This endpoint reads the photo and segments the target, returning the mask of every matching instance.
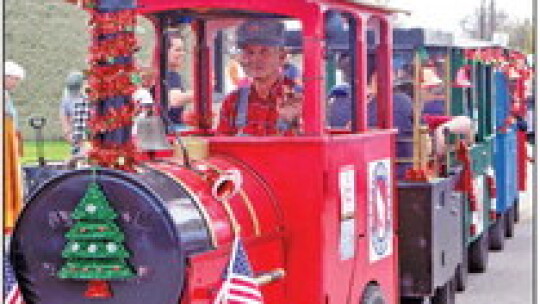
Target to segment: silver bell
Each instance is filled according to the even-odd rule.
[[[136,117],[134,124],[134,132],[136,145],[139,151],[148,151],[167,150],[173,148],[167,140],[163,122],[159,116],[153,115],[148,116]]]

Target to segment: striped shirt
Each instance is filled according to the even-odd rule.
[[[72,129],[72,133],[71,138],[76,145],[87,139],[87,122],[89,118],[90,114],[90,106],[87,97],[79,94],[75,95],[72,95],[66,92],[62,100],[61,106],[61,110],[63,114],[69,117],[71,124]]]

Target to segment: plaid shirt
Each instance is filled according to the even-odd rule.
[[[72,127],[72,140],[78,144],[87,139],[87,122],[89,118],[90,112],[90,107],[87,99],[84,95],[82,98],[78,98],[74,100],[73,109],[73,114],[71,119]]]
[[[291,80],[287,78],[282,78],[275,83],[270,89],[269,95],[265,98],[260,96],[252,85],[250,89],[248,101],[247,124],[241,131],[235,125],[237,113],[237,104],[240,98],[239,90],[236,90],[226,97],[222,105],[219,123],[217,129],[218,133],[228,135],[235,135],[239,133],[258,136],[275,135],[281,134],[284,135],[290,135],[294,130],[280,131],[277,125],[279,116],[277,110],[278,106],[285,97],[286,93],[295,92],[295,83]]]

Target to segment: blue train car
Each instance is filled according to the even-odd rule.
[[[498,229],[491,234],[492,238],[492,242],[502,242],[503,235],[510,238],[513,234],[514,214],[519,194],[518,189],[517,166],[517,143],[516,128],[514,124],[509,124],[508,119],[510,116],[511,103],[509,91],[509,81],[504,73],[500,72],[494,73],[495,83],[496,107],[495,122],[497,130],[496,139],[496,143],[493,155],[495,162],[496,190],[497,195],[496,210],[497,221],[493,229]]]

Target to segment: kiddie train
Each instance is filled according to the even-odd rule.
[[[525,165],[523,127],[524,80],[530,75],[522,54],[502,47],[478,43],[461,45],[449,34],[419,29],[392,29],[391,16],[401,11],[360,1],[308,0],[270,1],[168,0],[100,0],[79,2],[91,15],[91,41],[88,76],[94,110],[89,124],[92,137],[91,166],[54,172],[31,191],[13,232],[9,254],[26,304],[93,303],[137,304],[212,303],[454,303],[455,292],[466,289],[468,271],[483,272],[488,268],[488,249],[501,250],[518,217],[519,194],[524,188]],[[280,92],[282,99],[302,95],[302,111],[289,132],[248,133],[251,109],[240,92],[232,113],[234,126],[247,132],[235,135],[219,131],[217,110],[228,93],[224,79],[226,62],[233,57],[228,50],[236,46],[246,53],[247,36],[252,44],[286,49],[301,75],[292,86],[295,92]],[[193,87],[193,128],[166,133],[161,129],[170,95],[168,87],[171,32],[182,32],[191,65],[184,70]],[[144,17],[155,26],[154,67],[158,72],[153,104],[136,105],[130,96],[139,84],[134,61],[136,17]],[[334,124],[331,117],[338,109],[347,122]],[[135,138],[131,137],[131,123],[137,123]],[[265,69],[255,64],[250,73]],[[148,116],[133,117],[142,109]],[[264,128],[279,130],[277,123]],[[409,109],[398,102],[409,102]]]

